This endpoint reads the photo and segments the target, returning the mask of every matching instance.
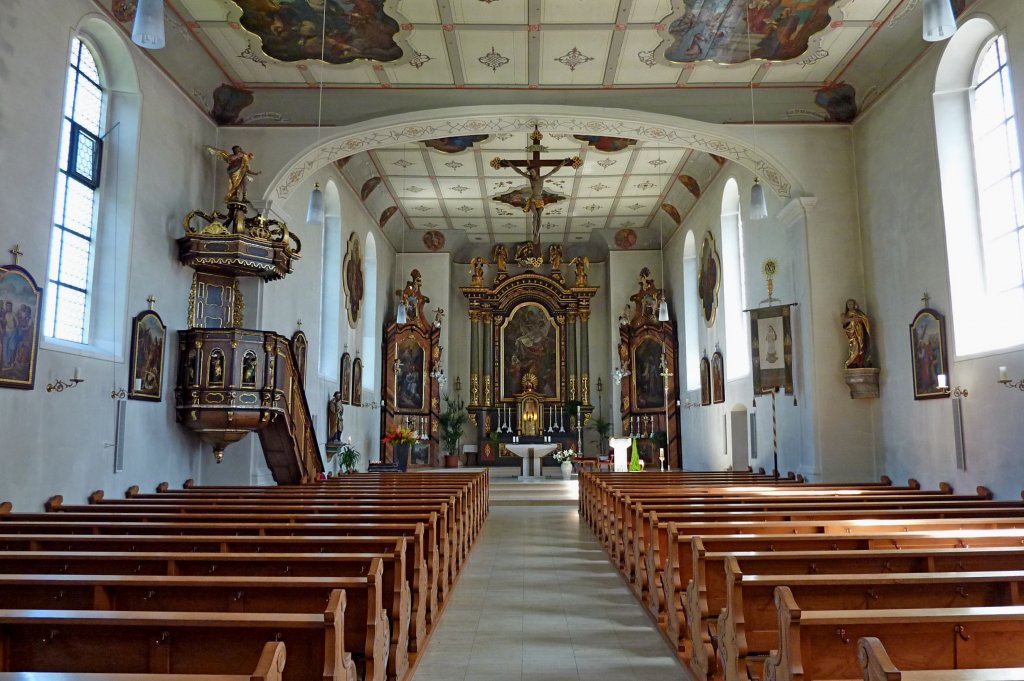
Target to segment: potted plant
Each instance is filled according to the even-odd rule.
[[[462,398],[458,395],[454,396],[446,393],[443,397],[445,404],[445,409],[439,416],[440,435],[441,441],[447,453],[445,457],[445,468],[456,468],[459,464],[458,448],[464,434],[467,417]]]
[[[355,468],[360,456],[359,452],[349,444],[344,444],[339,452],[339,462],[342,473],[350,473],[355,471]]]
[[[608,437],[611,435],[612,423],[599,414],[590,420],[590,426],[595,432],[599,439],[599,455],[604,457],[608,449]]]
[[[576,456],[576,452],[572,448],[558,451],[553,454],[553,457],[560,465],[563,480],[570,480],[572,475],[572,463]]]
[[[399,470],[405,471],[407,468],[411,446],[416,442],[415,434],[412,428],[398,424],[392,424],[387,431],[382,441],[386,445],[394,445],[394,453],[393,462],[398,465]]]

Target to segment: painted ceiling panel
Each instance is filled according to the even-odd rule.
[[[382,67],[391,84],[414,84],[449,85],[453,83],[452,69],[449,63],[447,50],[445,46],[444,35],[441,30],[418,30],[409,38],[408,42],[414,53],[407,58]]]
[[[869,21],[874,20],[885,13],[886,6],[893,4],[888,0],[859,0],[845,4],[839,11],[833,10],[832,14],[833,18],[837,18],[842,17],[843,20],[850,21],[856,20]]]
[[[760,60],[756,62],[736,65],[725,66],[714,64],[698,63],[693,66],[692,74],[687,80],[688,85],[706,84],[711,85],[742,84],[748,85],[755,72],[761,67]]]
[[[528,58],[528,33],[524,30],[489,31],[464,29],[457,32],[458,48],[461,65],[466,83],[476,85],[526,85],[529,81]]]
[[[464,181],[457,179],[439,178],[438,183],[440,190],[442,196],[450,200],[453,199],[461,200],[468,199],[479,199],[481,195],[480,183],[476,181]]]
[[[656,57],[659,46],[664,44],[661,36],[647,28],[634,28],[626,31],[624,40],[617,64],[615,79],[616,85],[659,84],[673,84],[678,80],[681,69],[677,66],[668,66],[658,62]]]
[[[603,82],[604,72],[613,31],[606,29],[602,30],[550,30],[541,32],[540,65],[540,83],[546,85],[597,85]]]
[[[545,24],[561,24],[616,23],[619,0],[543,0],[541,4],[541,21]]]
[[[475,154],[470,150],[453,154],[449,154],[431,150],[428,154],[434,175],[439,176],[478,177],[479,169]]]
[[[437,4],[434,2],[426,2],[423,0],[401,0],[398,4],[398,10],[407,21],[414,24],[437,24],[441,22]]]
[[[670,0],[635,0],[630,10],[629,19],[631,23],[639,22],[656,23],[668,17],[672,12]]]
[[[592,218],[608,216],[612,211],[614,200],[610,198],[606,199],[590,198],[591,199],[581,200],[576,202],[572,213],[573,217],[592,217]]]
[[[526,0],[493,0],[489,2],[478,0],[451,0],[451,10],[454,21],[460,24],[526,24],[528,20],[528,4]],[[407,2],[421,2],[429,4],[426,0],[407,0]]]
[[[389,149],[385,149],[373,153],[382,172],[390,175],[399,177],[404,176],[410,177],[425,176],[429,174],[419,150],[408,151],[404,150],[398,151],[393,151]]]

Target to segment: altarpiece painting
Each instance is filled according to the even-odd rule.
[[[542,395],[554,397],[558,396],[559,370],[558,350],[560,346],[559,329],[544,307],[537,303],[523,303],[513,310],[501,331],[501,355],[503,359],[502,384],[502,395],[509,397],[523,392],[522,378],[531,373],[537,379],[536,392]]]
[[[161,401],[166,328],[158,314],[151,310],[145,310],[135,317],[132,324],[132,338],[128,397],[131,399],[157,401]]]

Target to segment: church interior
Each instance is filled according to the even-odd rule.
[[[448,666],[429,655],[460,655],[467,632],[493,646],[509,645],[501,629],[478,624],[503,607],[521,635],[544,601],[532,588],[556,589],[568,612],[544,625],[618,640],[632,663],[615,677],[754,680],[804,677],[786,648],[744,648],[730,601],[705,593],[677,503],[703,504],[702,494],[760,504],[756,486],[831,498],[828,513],[854,513],[842,496],[923,514],[869,525],[931,523],[931,493],[963,506],[936,511],[948,523],[901,530],[937,536],[1001,510],[981,531],[1020,547],[1021,444],[1024,443],[1024,26],[1019,0],[6,0],[0,13],[0,422],[8,434],[0,461],[0,595],[6,593],[4,551],[65,550],[37,539],[22,546],[5,535],[67,531],[101,521],[100,507],[144,521],[151,490],[212,513],[294,513],[289,522],[315,523],[305,503],[393,524],[430,522],[400,541],[404,563],[354,561],[331,578],[353,580],[330,607],[370,621],[357,635],[367,640],[355,666],[340,657],[332,678],[613,678],[578,652],[572,669],[551,662],[530,672],[529,640],[519,642],[519,675],[498,664]],[[593,594],[555,575],[524,581],[523,570],[559,570],[550,554],[532,553],[549,531],[589,557],[573,559],[592,583],[632,586],[600,622],[573,620],[571,604]],[[874,672],[887,654],[860,624],[838,637],[851,651],[855,678]],[[796,621],[812,586],[785,583],[766,597],[767,609]],[[292,678],[321,672],[268,643],[259,662]],[[649,629],[634,650],[613,621],[639,600]],[[369,530],[328,537],[338,551],[384,552]],[[22,651],[0,603],[0,673]],[[965,559],[947,570],[1017,569],[1016,558]],[[528,502],[538,484],[569,493],[544,514]],[[721,558],[731,594],[743,592],[740,566]],[[492,512],[502,482],[523,482],[520,494]],[[157,566],[155,574],[198,574],[217,565]],[[652,636],[669,666],[643,667]],[[54,511],[68,513],[68,529],[40,529]],[[963,604],[1024,608],[1017,596]],[[169,542],[152,551],[204,551]],[[512,607],[498,576],[520,594]]]

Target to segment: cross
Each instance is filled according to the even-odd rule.
[[[921,299],[923,301],[925,308],[929,307],[930,296],[926,291]]]
[[[16,244],[9,252],[13,255],[14,259],[14,265],[19,265],[20,261],[20,257],[24,254],[20,249],[20,245]]]
[[[156,300],[155,296],[152,295],[148,296],[146,300],[149,306],[149,310],[153,310]]]
[[[673,374],[669,371],[669,367],[666,361],[664,353],[662,354],[661,361],[661,366],[662,370],[661,375],[663,379],[664,388],[667,393],[668,390],[668,380]]]
[[[556,159],[541,160],[540,154],[548,149],[540,144],[543,137],[536,124],[534,130],[530,135],[531,144],[524,149],[530,154],[530,158],[513,160],[494,158],[489,164],[495,169],[510,168],[530,182],[530,193],[523,208],[523,212],[532,212],[534,217],[533,240],[539,247],[539,235],[541,224],[541,214],[545,205],[543,195],[545,178],[567,165],[577,169],[582,165],[582,159],[578,156]],[[541,174],[541,168],[551,168],[548,172]]]
[[[301,318],[297,320],[297,327],[300,331],[301,330],[303,323],[301,319]]]

